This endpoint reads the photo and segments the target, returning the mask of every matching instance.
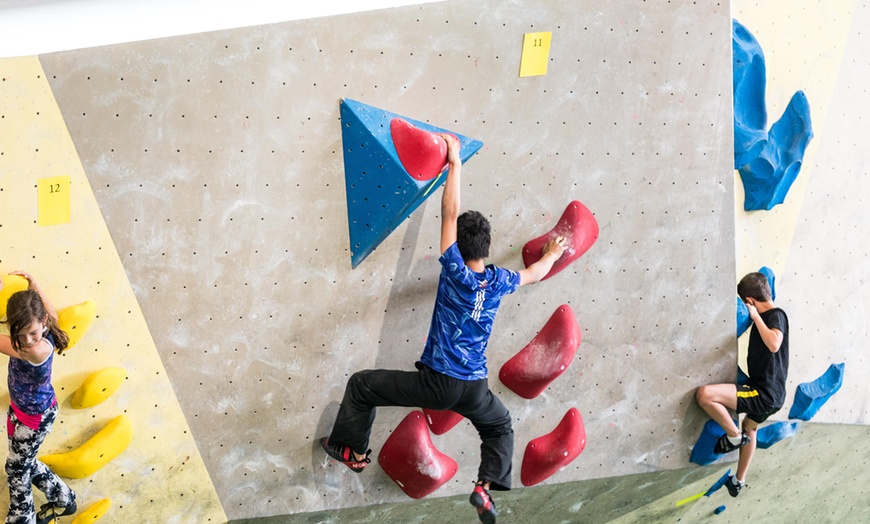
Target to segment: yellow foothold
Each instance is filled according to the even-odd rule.
[[[2,275],[0,278],[2,281],[2,289],[0,289],[0,318],[6,317],[7,305],[8,299],[16,292],[26,290],[28,287],[28,281],[24,278],[18,275]]]
[[[71,400],[72,407],[76,409],[90,408],[101,403],[111,396],[120,386],[126,378],[126,372],[124,368],[114,367],[116,368],[106,368],[90,375],[74,393]]]
[[[111,421],[101,430],[78,448],[69,452],[42,456],[38,458],[55,473],[62,477],[78,479],[87,477],[100,469],[126,449],[132,441],[133,433],[132,425],[127,415],[120,415]]]
[[[79,341],[89,328],[96,315],[96,304],[92,299],[79,304],[68,307],[58,312],[58,322],[60,329],[64,331],[69,337],[69,341],[67,349],[72,348]]]
[[[105,498],[93,504],[76,516],[72,523],[73,524],[89,524],[97,521],[111,508],[111,499]]]

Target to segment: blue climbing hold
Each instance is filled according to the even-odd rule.
[[[793,96],[781,118],[771,128],[768,135],[768,140],[760,154],[753,160],[739,167],[739,172],[744,185],[745,195],[744,209],[748,211],[755,210],[769,210],[783,202],[787,193],[800,171],[805,150],[813,136],[809,105],[806,95],[801,91],[797,91]]]
[[[789,438],[795,435],[798,429],[798,422],[786,422],[780,421],[764,427],[758,430],[756,434],[756,446],[761,449],[766,449],[778,442],[784,439]]]
[[[716,514],[720,514],[726,510],[726,506],[724,505],[722,505],[718,507],[714,510],[715,515]]]
[[[692,450],[690,457],[691,462],[701,465],[709,465],[723,456],[718,454],[713,451],[718,438],[726,433],[718,423],[711,419],[706,422],[703,428],[698,440]]]
[[[792,407],[789,413],[789,418],[807,421],[811,419],[827,401],[839,390],[842,385],[845,363],[831,364],[823,375],[811,382],[800,384],[797,388]]]
[[[708,497],[717,491],[722,487],[723,487],[728,480],[731,474],[731,470],[729,468],[722,477],[707,490],[704,494],[705,497]]]
[[[768,281],[771,293],[771,299],[774,300],[776,299],[775,283],[775,275],[772,269],[766,266],[762,266],[758,272],[764,274]]]
[[[736,312],[737,334],[738,338],[750,328],[752,324],[752,321],[749,315],[749,311],[745,303],[737,296]],[[776,297],[775,284],[775,275],[772,269],[766,266],[762,266],[759,270],[760,273],[764,274],[768,281],[771,293],[771,297],[774,301]]]
[[[737,334],[738,338],[750,328],[752,324],[752,321],[750,317],[748,308],[739,295],[736,299],[736,312]]]
[[[769,210],[782,202],[800,170],[805,149],[813,136],[809,104],[803,91],[796,92],[781,118],[767,131],[767,115],[765,103],[766,73],[765,59],[760,45],[751,33],[738,21],[732,20],[732,44],[735,168],[739,170],[745,192],[745,211],[765,209]]]
[[[751,33],[736,20],[732,20],[732,29],[734,116],[735,170],[759,156],[767,142],[767,117],[765,100],[766,78],[766,68],[763,53],[760,45]]]

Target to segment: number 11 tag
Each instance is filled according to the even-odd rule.
[[[539,32],[535,33],[525,33],[524,38],[520,70],[520,77],[535,76],[541,76],[546,75],[552,34],[551,32]]]
[[[55,177],[39,179],[37,184],[38,194],[38,210],[37,225],[41,227],[69,223],[70,219],[70,176],[59,176]]]

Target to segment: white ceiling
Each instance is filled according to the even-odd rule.
[[[319,0],[315,1],[267,0],[0,0],[0,57],[31,56],[51,52],[248,26],[418,4],[431,3],[438,0]]]

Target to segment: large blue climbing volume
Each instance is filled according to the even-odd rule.
[[[800,384],[796,390],[792,407],[789,413],[789,419],[810,420],[829,399],[842,388],[845,363],[831,364],[824,374],[813,381]]]
[[[433,193],[446,179],[446,171],[430,180],[420,180],[410,175],[400,161],[391,133],[391,123],[393,119],[400,118],[425,131],[439,133],[450,133],[458,138],[461,145],[460,156],[464,163],[482,147],[483,143],[456,133],[349,99],[342,99],[340,104],[343,156],[344,160],[351,258],[352,267],[356,267]]]
[[[744,210],[769,210],[779,204],[783,203],[790,188],[801,170],[805,150],[813,136],[809,103],[803,91],[798,91],[793,96],[782,116],[769,130],[767,142],[758,156],[738,168],[745,190]]]
[[[809,103],[803,91],[796,92],[782,116],[770,129],[766,131],[767,115],[765,102],[766,70],[764,55],[760,45],[753,35],[736,20],[732,22],[732,40],[735,168],[739,170],[745,193],[744,209],[748,211],[755,210],[768,210],[784,202],[786,195],[801,169],[804,153],[813,135]]]
[[[736,20],[732,20],[732,59],[734,126],[735,170],[747,164],[759,156],[767,143],[767,113],[765,97],[766,85],[766,66],[762,48],[750,31]]]

